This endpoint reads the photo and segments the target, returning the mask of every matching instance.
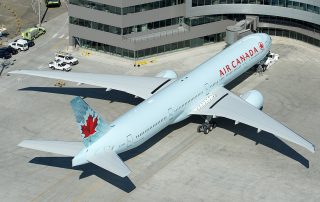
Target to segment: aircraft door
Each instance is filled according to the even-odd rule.
[[[172,120],[173,118],[173,116],[174,112],[172,108],[169,108],[168,111],[169,120]]]
[[[206,96],[207,95],[208,95],[210,91],[209,84],[207,83],[205,83],[205,87],[204,85],[205,89]]]
[[[133,139],[131,134],[130,133],[127,137],[127,147],[130,147],[132,145]]]

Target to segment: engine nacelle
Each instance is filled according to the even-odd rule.
[[[155,76],[158,77],[170,79],[176,79],[178,76],[176,72],[172,70],[164,70],[160,72]]]
[[[263,96],[259,91],[255,90],[251,90],[245,93],[240,95],[241,98],[250,104],[257,108],[261,110],[263,107],[264,100]]]

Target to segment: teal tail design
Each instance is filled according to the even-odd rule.
[[[108,124],[103,120],[101,116],[92,109],[84,100],[79,97],[74,97],[76,98],[72,99],[70,103],[75,115],[76,119],[76,121],[80,130],[84,145],[87,147],[89,146],[96,141],[106,133],[108,129]]]

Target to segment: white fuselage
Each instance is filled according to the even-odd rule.
[[[189,117],[191,112],[200,108],[207,104],[214,94],[216,87],[224,86],[245,72],[264,58],[268,54],[271,43],[271,38],[265,34],[253,34],[243,38],[200,65],[192,71],[171,83],[170,85],[158,92],[121,116],[112,123],[107,133],[96,142],[87,148],[88,150],[111,149],[118,153],[124,152],[140,145],[169,125],[183,120]]]

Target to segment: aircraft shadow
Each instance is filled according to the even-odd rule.
[[[129,159],[133,158],[138,155],[144,152],[154,145],[169,134],[174,131],[178,129],[183,127],[191,122],[192,117],[190,117],[185,120],[175,124],[169,126],[164,129],[155,135],[139,146],[135,148],[128,151],[124,152],[120,154],[119,155],[122,160],[125,161]]]
[[[272,134],[262,131],[258,134],[256,129],[252,127],[240,123],[234,126],[234,121],[224,118],[217,118],[215,120],[218,126],[234,133],[234,135],[240,135],[255,142],[256,145],[261,144],[282,154],[298,162],[305,167],[309,169],[309,162],[307,159],[290,147],[284,142]],[[165,137],[173,131],[185,126],[190,123],[196,123],[201,124],[205,120],[200,116],[192,116],[187,119],[181,122],[169,126],[154,136],[138,147],[120,154],[119,156],[125,161],[134,157],[144,152]],[[211,132],[214,133],[214,131]]]
[[[123,178],[112,173],[91,163],[86,164],[80,166],[72,167],[72,157],[34,157],[29,163],[49,166],[68,169],[79,170],[83,171],[79,178],[80,179],[93,175],[94,175],[113,185],[126,192],[129,193],[135,189],[136,187],[131,180],[127,177]],[[151,147],[173,131],[184,126],[191,121],[187,119],[183,121],[173,125],[169,126],[154,136],[138,147],[123,153],[119,154],[120,158],[125,161],[134,157],[145,151]]]
[[[128,193],[129,193],[135,189],[136,187],[131,180],[127,177],[123,178],[112,173],[91,163],[86,164],[80,166],[72,167],[72,158],[74,157],[36,157],[29,161],[29,163],[30,163],[49,166],[55,167],[82,171],[81,176],[80,174],[79,179],[85,178],[94,175]]]
[[[136,98],[132,95],[121,91],[113,90],[106,92],[106,88],[93,88],[73,87],[29,87],[25,88],[19,89],[19,91],[32,91],[49,93],[70,95],[79,96],[83,98],[91,98],[104,100],[108,100],[111,102],[116,102],[125,103],[133,105],[137,105],[143,101],[143,99],[141,98]]]
[[[240,135],[255,142],[257,146],[259,144],[260,144],[270,148],[294,160],[298,162],[302,165],[307,168],[309,168],[309,162],[307,159],[290,147],[284,142],[272,134],[268,133],[269,132],[262,131],[259,133],[257,133],[257,129],[240,123],[236,125],[235,126],[234,121],[224,118],[218,118],[215,120],[217,123],[218,127],[220,127],[230,131],[234,133],[234,135]]]
[[[254,67],[252,67],[252,68],[248,70],[244,73],[239,76],[225,86],[225,88],[229,90],[234,88],[245,80],[256,72],[254,69],[256,68]]]
[[[255,128],[240,123],[235,126],[234,121],[224,118],[216,118],[217,126],[233,132],[236,135],[240,135],[253,141],[257,144],[260,144],[270,148],[302,164],[304,167],[309,168],[309,161],[304,157],[272,134],[262,131],[258,134]],[[94,175],[128,193],[134,190],[136,187],[128,177],[123,178],[118,176],[91,163],[79,166],[72,167],[72,157],[34,157],[29,163],[49,166],[83,171],[79,178],[80,179],[93,175]],[[190,123],[203,123],[203,118],[200,116],[192,116],[185,120],[167,127],[138,147],[126,152],[119,154],[120,158],[125,161],[135,157],[144,152],[154,145],[173,131],[185,126]]]

